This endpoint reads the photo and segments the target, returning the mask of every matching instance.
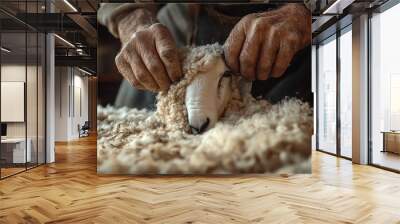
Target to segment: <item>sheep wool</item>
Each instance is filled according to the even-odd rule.
[[[98,172],[104,174],[228,174],[251,173],[310,173],[311,137],[313,130],[313,121],[312,110],[308,104],[296,99],[287,99],[273,105],[264,100],[256,100],[249,93],[245,94],[241,93],[239,89],[240,78],[232,77],[232,98],[224,114],[219,120],[215,127],[200,135],[193,135],[189,133],[189,129],[186,109],[184,104],[185,92],[187,86],[199,71],[203,71],[207,69],[204,62],[212,60],[217,57],[221,57],[222,47],[216,44],[187,49],[182,54],[182,59],[184,78],[179,82],[171,86],[169,90],[158,94],[157,99],[157,108],[155,112],[144,110],[98,106],[98,141],[97,146]]]

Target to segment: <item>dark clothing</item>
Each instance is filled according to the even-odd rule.
[[[290,65],[282,77],[278,78],[272,78],[265,81],[260,80],[253,82],[252,93],[253,97],[261,97],[270,101],[271,102],[275,103],[287,97],[295,97],[307,102],[312,106],[313,104],[313,95],[311,91],[311,46],[309,46],[297,53],[294,57]]]

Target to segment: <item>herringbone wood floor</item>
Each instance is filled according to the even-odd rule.
[[[284,177],[253,175],[222,177],[193,176],[189,177],[164,177],[96,176],[96,147],[95,136],[80,141],[57,145],[57,163],[40,167],[7,179],[0,181],[0,223],[165,223],[374,223],[400,223],[400,175],[375,168],[366,166],[353,165],[348,161],[317,152],[313,154],[313,174]]]

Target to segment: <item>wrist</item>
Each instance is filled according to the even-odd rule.
[[[118,26],[118,34],[123,44],[127,42],[135,32],[148,28],[148,27],[157,22],[155,15],[150,11],[142,8],[139,8],[134,11],[129,13],[130,14],[121,15],[121,18],[119,19]]]
[[[278,10],[281,10],[286,15],[291,15],[287,17],[294,24],[302,38],[301,42],[302,42],[303,47],[308,45],[311,41],[311,27],[312,15],[310,10],[305,7],[305,5],[297,3],[289,3]]]
[[[279,10],[285,13],[290,13],[291,15],[295,15],[307,17],[311,18],[311,13],[304,4],[296,3],[288,3],[277,10]]]

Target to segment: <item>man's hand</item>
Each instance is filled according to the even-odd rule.
[[[134,14],[127,16],[120,21],[118,27],[122,44],[122,48],[115,60],[118,69],[123,76],[136,88],[154,91],[160,91],[167,90],[172,83],[180,79],[182,75],[180,62],[179,61],[177,47],[168,29],[163,25],[159,23],[154,23],[152,19],[146,17],[146,12],[139,12],[139,17]],[[137,21],[142,21],[138,24],[134,24],[139,22]]]
[[[234,27],[224,45],[224,54],[227,65],[234,71],[239,73],[249,80],[265,80],[271,77],[280,77],[286,70],[295,54],[311,42],[311,13],[302,4],[288,4],[281,8],[270,12],[250,14],[241,19]]]

